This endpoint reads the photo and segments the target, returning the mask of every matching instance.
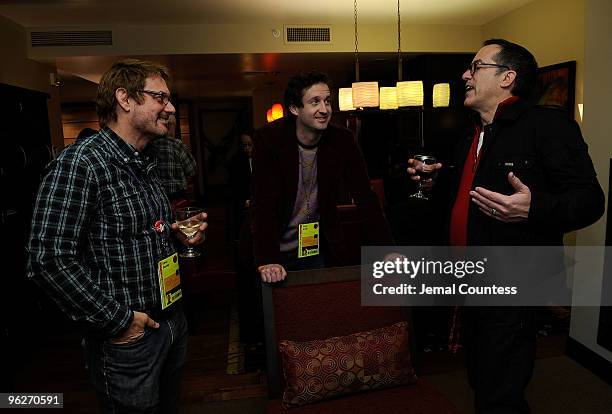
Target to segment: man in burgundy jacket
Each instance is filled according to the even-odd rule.
[[[289,81],[284,98],[289,115],[262,128],[255,133],[253,160],[254,193],[252,223],[255,263],[264,282],[273,282],[284,280],[287,270],[295,270],[345,264],[347,255],[345,240],[336,208],[340,201],[342,185],[350,192],[362,216],[368,243],[374,245],[391,245],[393,241],[378,198],[371,189],[364,160],[351,132],[347,129],[330,124],[332,112],[330,80],[325,74],[314,71],[296,75]]]

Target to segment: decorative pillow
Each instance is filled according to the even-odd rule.
[[[311,403],[351,393],[385,388],[402,384],[412,384],[416,382],[416,377],[410,361],[409,343],[406,322],[400,322],[390,326],[340,337],[300,342],[281,340],[279,344],[286,386],[283,396],[283,406],[287,408]]]

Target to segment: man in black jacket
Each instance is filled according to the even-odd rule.
[[[521,46],[501,39],[492,39],[485,42],[462,77],[466,84],[464,105],[475,111],[474,131],[464,140],[460,140],[455,155],[455,170],[452,178],[454,193],[449,226],[449,244],[457,246],[562,245],[564,233],[582,228],[595,222],[604,212],[604,196],[578,125],[563,112],[553,109],[534,107],[527,102],[535,87],[537,64],[532,54]],[[468,379],[475,392],[475,413],[528,413],[529,409],[524,397],[524,390],[532,375],[536,343],[533,311],[525,308],[465,308],[463,313]],[[417,180],[417,171],[409,167],[408,172]]]

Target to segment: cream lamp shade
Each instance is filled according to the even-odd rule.
[[[379,95],[378,82],[353,82],[352,85],[352,97],[354,108],[379,107]]]
[[[397,82],[397,98],[399,107],[412,106],[423,106],[423,81],[404,81],[402,82]]]
[[[448,107],[450,100],[450,83],[437,83],[439,84],[434,84],[433,89],[433,108],[440,107]]]
[[[398,108],[397,95],[397,87],[380,87],[380,110],[390,110]]]
[[[340,111],[348,111],[356,109],[353,105],[352,88],[339,88],[339,107]]]

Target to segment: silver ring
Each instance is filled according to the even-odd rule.
[[[491,208],[491,214],[494,216],[496,216],[498,212],[497,211],[495,208]]]

